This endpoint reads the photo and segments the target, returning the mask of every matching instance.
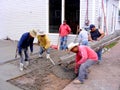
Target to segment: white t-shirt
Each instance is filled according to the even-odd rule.
[[[81,41],[88,40],[88,32],[86,30],[82,29],[82,32],[81,30],[78,36],[78,40],[80,44]]]

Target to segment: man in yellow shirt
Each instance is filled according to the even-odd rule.
[[[47,55],[46,53],[46,58],[49,59],[50,57],[50,40],[46,34],[45,35],[44,31],[39,31],[38,34],[37,38],[38,40],[38,45],[40,46],[40,50],[39,54],[40,52],[39,57],[41,58],[44,51],[46,51]]]

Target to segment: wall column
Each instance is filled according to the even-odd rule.
[[[82,24],[81,15],[81,5],[82,7],[81,2],[83,0],[80,0],[80,2],[79,6],[80,4],[79,8],[80,12],[79,10],[79,29],[82,28]]]
[[[61,23],[63,23],[63,21],[65,18],[65,0],[62,0],[62,14],[61,12],[62,16],[61,14],[62,18]]]

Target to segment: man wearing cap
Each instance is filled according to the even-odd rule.
[[[23,71],[24,66],[24,62],[25,60],[25,66],[28,66],[29,64],[28,57],[29,59],[28,52],[28,48],[30,45],[30,50],[32,54],[33,50],[33,44],[34,38],[35,38],[37,34],[35,30],[32,30],[32,31],[24,33],[21,37],[18,43],[18,47],[17,45],[18,49],[18,52],[20,56],[21,59],[20,64],[20,70]],[[23,51],[24,52],[25,58],[24,60]]]
[[[59,29],[60,43],[60,50],[66,50],[67,48],[67,37],[69,33],[70,35],[71,29],[67,23],[66,24],[66,19],[65,21],[64,19],[63,24],[60,25]]]
[[[87,46],[80,45],[77,43],[70,43],[68,46],[68,50],[72,51],[72,52],[76,53],[75,68],[75,73],[78,74],[78,78],[75,80],[74,81],[75,84],[83,84],[84,83],[84,79],[87,79],[88,77],[88,71],[87,71],[89,67],[95,63],[98,59],[98,57],[95,51],[90,48]]]
[[[38,34],[37,38],[38,40],[38,45],[40,46],[40,50],[39,54],[40,52],[39,57],[41,58],[44,51],[46,51],[47,54],[46,57],[48,60],[50,57],[50,40],[46,34],[45,35],[44,31],[39,31]]]
[[[102,30],[98,29],[96,29],[95,25],[91,24],[90,27],[90,31],[91,29],[90,34],[89,40],[93,42],[94,41],[98,41],[102,39],[105,35],[105,34]],[[102,58],[102,48],[101,48],[96,52],[98,56],[98,61],[99,59],[98,64],[101,62]]]

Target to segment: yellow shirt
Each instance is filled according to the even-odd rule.
[[[46,49],[48,49],[50,46],[50,40],[46,34],[44,37],[40,37],[42,36],[40,35],[37,36],[38,42],[38,44]]]

